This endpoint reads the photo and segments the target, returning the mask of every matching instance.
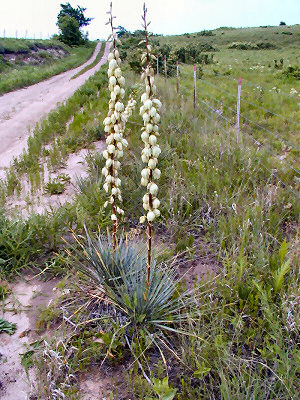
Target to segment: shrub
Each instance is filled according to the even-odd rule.
[[[186,47],[182,47],[175,51],[175,56],[180,62],[185,63],[202,63],[202,62],[205,58],[206,57],[202,54],[205,52],[214,52],[218,51],[217,48],[216,48],[211,45],[207,43],[203,44],[199,43],[201,44],[193,45],[191,44]],[[207,59],[208,61],[208,56]]]
[[[261,43],[257,43],[257,45],[256,45],[259,50],[263,50],[274,49],[277,47],[272,43],[268,42],[259,42]]]
[[[256,43],[246,42],[232,42],[229,46],[228,48],[231,49],[250,50],[275,49],[276,47],[275,45],[269,42],[261,42],[254,44]]]
[[[250,50],[254,50],[257,49],[256,45],[250,42],[232,42],[229,46],[228,48],[231,49]]]
[[[210,30],[204,30],[200,32],[197,34],[200,36],[215,36],[215,34]]]
[[[300,80],[300,66],[296,66],[296,65],[294,66],[288,66],[282,73],[284,77],[290,78],[298,80]]]

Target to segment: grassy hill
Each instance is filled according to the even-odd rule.
[[[90,58],[96,45],[96,42],[90,42],[85,45],[72,48],[56,40],[37,40],[15,39],[6,38],[0,40],[0,95],[10,91],[30,85],[80,65]]]
[[[274,44],[279,50],[287,46],[297,48],[300,42],[300,25],[287,26],[277,26],[275,27],[271,26],[261,27],[239,28],[221,27],[215,30],[203,31],[195,33],[188,33],[181,35],[165,36],[159,37],[162,44],[166,43],[177,46],[187,45],[191,43],[198,43],[200,41],[204,43],[210,43],[222,48],[225,48],[233,42],[249,42],[256,43],[264,41]]]

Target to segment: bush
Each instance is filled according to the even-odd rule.
[[[231,49],[250,50],[258,50],[275,49],[276,47],[275,45],[269,42],[261,42],[254,44],[256,43],[246,42],[232,42],[229,46],[228,48]]]
[[[267,42],[259,42],[261,43],[257,43],[257,49],[262,50],[275,49],[276,47],[273,43]]]
[[[203,55],[203,52],[216,52],[217,50],[216,48],[211,45],[207,43],[203,44],[199,43],[201,44],[193,45],[189,45],[186,47],[182,47],[175,51],[175,56],[180,62],[185,63],[203,63],[203,60],[208,60],[208,55]],[[212,62],[207,62],[210,63]]]
[[[256,45],[250,42],[232,42],[229,46],[228,48],[231,49],[250,50],[254,50],[256,49]]]
[[[200,32],[197,34],[200,36],[215,36],[215,34],[210,30],[204,30]]]
[[[300,66],[290,66],[286,68],[282,73],[284,77],[290,78],[298,80],[300,80]]]

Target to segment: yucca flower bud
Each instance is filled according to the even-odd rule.
[[[159,111],[161,107],[161,102],[154,97],[156,89],[154,83],[154,72],[151,65],[152,61],[151,54],[151,45],[148,44],[146,52],[142,55],[141,59],[145,66],[142,73],[141,78],[145,83],[145,91],[141,96],[142,105],[140,108],[140,114],[142,117],[144,125],[144,129],[141,134],[141,138],[145,145],[145,146],[141,154],[142,161],[148,165],[141,172],[141,184],[147,187],[147,192],[143,198],[143,208],[148,212],[146,218],[145,216],[141,217],[140,222],[145,222],[147,218],[149,223],[161,214],[158,209],[160,202],[156,197],[158,190],[158,185],[152,181],[159,179],[161,173],[157,166],[158,162],[158,158],[161,153],[161,149],[157,143],[157,138],[159,135],[159,128],[157,124],[159,123],[160,119]]]
[[[153,211],[149,211],[147,214],[147,219],[150,223],[151,222],[155,219],[155,213]]]
[[[144,223],[146,221],[146,217],[145,216],[141,216],[140,219],[140,223]]]
[[[103,151],[103,156],[106,160],[102,173],[105,177],[105,182],[103,186],[104,190],[108,193],[109,199],[105,204],[105,208],[109,202],[112,206],[112,213],[111,218],[114,223],[115,229],[118,218],[117,214],[123,216],[124,212],[116,202],[121,202],[122,198],[120,189],[121,185],[121,180],[118,176],[118,170],[122,164],[118,161],[123,155],[123,147],[127,147],[128,143],[123,137],[126,122],[136,103],[131,97],[125,109],[122,99],[126,93],[123,88],[125,84],[125,79],[122,75],[122,72],[120,67],[121,63],[119,56],[119,52],[116,47],[116,39],[113,31],[113,48],[108,56],[109,66],[108,70],[110,98],[108,116],[103,120],[104,129],[107,134],[106,141],[107,145],[107,149]],[[114,242],[117,242],[115,237]]]

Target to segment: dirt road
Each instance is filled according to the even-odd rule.
[[[70,70],[47,80],[23,89],[8,93],[0,97],[0,179],[5,177],[5,167],[8,167],[14,158],[20,155],[26,146],[28,137],[36,123],[40,121],[42,117],[49,113],[56,106],[58,102],[63,102],[68,98],[91,76],[99,69],[102,64],[106,62],[110,46],[106,43],[104,54],[100,62],[93,68],[76,78],[71,80],[71,77],[95,59],[100,49],[101,45],[99,42],[92,57],[84,64],[76,69]]]

